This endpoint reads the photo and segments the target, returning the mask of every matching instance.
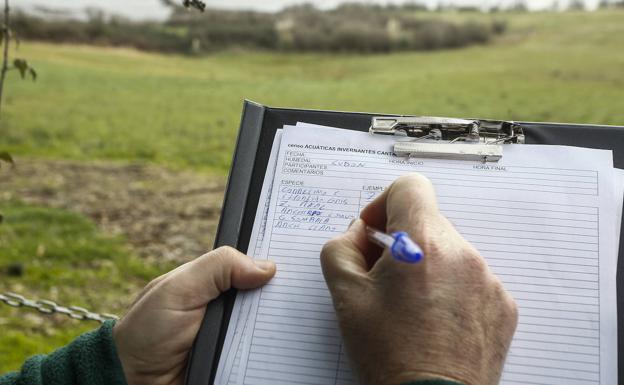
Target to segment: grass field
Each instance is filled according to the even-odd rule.
[[[533,14],[502,15],[510,23],[507,35],[492,45],[447,51],[366,56],[350,55],[313,55],[231,52],[200,58],[155,55],[128,50],[24,43],[19,54],[30,59],[42,75],[37,83],[23,82],[12,76],[9,85],[6,114],[1,123],[0,146],[18,155],[80,159],[143,160],[222,173],[227,170],[237,130],[242,100],[248,98],[270,105],[312,108],[527,120],[621,124],[624,120],[621,101],[624,96],[624,11],[603,11],[595,13]],[[445,17],[488,17],[480,15],[450,15]]]
[[[0,124],[0,150],[8,150],[19,159],[51,159],[90,161],[142,162],[209,175],[223,176],[227,171],[237,131],[242,101],[245,97],[273,106],[449,116],[613,124],[624,124],[624,11],[603,11],[590,13],[538,14],[503,14],[496,17],[507,19],[510,31],[493,44],[458,50],[366,56],[226,52],[200,58],[148,54],[132,50],[23,43],[18,54],[29,59],[41,75],[36,83],[19,80],[15,73],[9,76],[6,104]],[[0,211],[7,217],[0,229],[0,292],[10,289],[104,311],[121,312],[136,289],[170,265],[143,259],[123,235],[110,235],[79,212],[22,203],[19,191],[4,191],[0,184]],[[55,317],[50,319],[0,305],[0,372],[17,368],[27,355],[50,351],[91,326]],[[4,272],[11,263],[24,263],[27,272],[21,277],[10,277]],[[482,18],[486,15],[451,14],[438,16],[448,18]]]
[[[135,294],[137,288],[159,272],[156,264],[147,264],[134,255],[121,237],[102,234],[91,221],[78,214],[56,209],[26,205],[16,202],[5,202],[0,205],[0,211],[5,216],[6,224],[0,227],[0,266],[10,263],[23,265],[25,272],[21,277],[2,277],[0,293],[8,288],[24,293],[46,293],[46,298],[71,298],[72,304],[98,310],[102,305],[120,312]],[[96,327],[93,322],[83,323],[69,322],[62,317],[44,318],[31,311],[9,308],[3,305],[0,309],[0,373],[19,367],[19,363],[31,355],[48,351],[55,346],[61,346],[82,332]]]

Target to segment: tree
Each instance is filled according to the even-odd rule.
[[[10,154],[8,152],[0,151],[0,167],[2,166],[2,162],[5,162],[12,165],[14,164],[14,161]],[[0,214],[0,223],[2,219],[1,215]]]
[[[513,12],[522,12],[520,13],[528,12],[528,7],[524,0],[517,0],[511,4],[508,9]]]
[[[199,10],[203,12],[206,8],[206,4],[202,1],[198,0],[183,0],[183,1],[182,5],[187,8],[194,8]],[[170,7],[174,7],[178,5],[179,3],[173,0],[161,0],[161,2],[165,5]]]
[[[585,3],[581,0],[571,0],[568,6],[568,10],[575,11],[584,11],[585,9]]]
[[[25,79],[27,75],[31,76],[34,82],[37,77],[37,73],[33,67],[29,64],[27,60],[19,58],[15,58],[11,65],[9,58],[9,47],[13,33],[10,27],[10,13],[9,0],[5,0],[3,20],[1,31],[1,38],[0,42],[3,46],[3,53],[2,66],[0,70],[0,114],[2,105],[4,89],[4,85],[7,73],[11,70],[18,70],[22,79]],[[20,44],[16,37],[16,47]],[[1,157],[0,159],[6,160]]]

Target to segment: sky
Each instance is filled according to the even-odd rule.
[[[168,14],[166,7],[162,6],[159,0],[33,0],[19,0],[14,2],[15,7],[31,10],[38,6],[64,9],[76,14],[81,14],[85,8],[94,7],[102,9],[109,13],[119,14],[137,20],[153,19],[160,20],[165,19]],[[223,0],[204,0],[211,7],[230,9],[250,9],[264,11],[276,11],[286,6],[305,2],[314,4],[320,8],[331,8],[345,1],[341,0]],[[484,1],[464,0],[441,0],[445,4],[487,6],[513,4],[516,0],[488,0]],[[561,5],[565,5],[570,0],[527,0],[523,2],[533,9],[537,9],[549,7],[556,1]],[[360,2],[373,3],[401,3],[407,1],[397,0],[360,0]],[[433,7],[438,4],[440,0],[415,1]],[[596,6],[599,0],[584,0],[590,9]],[[352,2],[354,0],[346,0]]]

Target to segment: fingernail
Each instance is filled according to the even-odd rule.
[[[273,269],[274,264],[272,261],[266,260],[254,260],[254,264],[262,270],[268,271]]]

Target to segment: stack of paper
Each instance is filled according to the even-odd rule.
[[[343,348],[330,296],[321,272],[319,254],[324,242],[344,231],[360,211],[398,177],[407,173],[420,172],[431,179],[437,191],[441,210],[464,236],[479,250],[519,304],[520,319],[503,373],[501,384],[617,384],[616,268],[624,187],[622,170],[614,169],[611,151],[559,146],[505,145],[503,159],[495,164],[437,159],[398,158],[391,153],[395,138],[300,123],[277,132],[264,183],[248,252],[256,258],[273,260],[279,265],[276,277],[263,289],[238,294],[223,349],[215,383],[237,385],[270,384],[356,384]]]

